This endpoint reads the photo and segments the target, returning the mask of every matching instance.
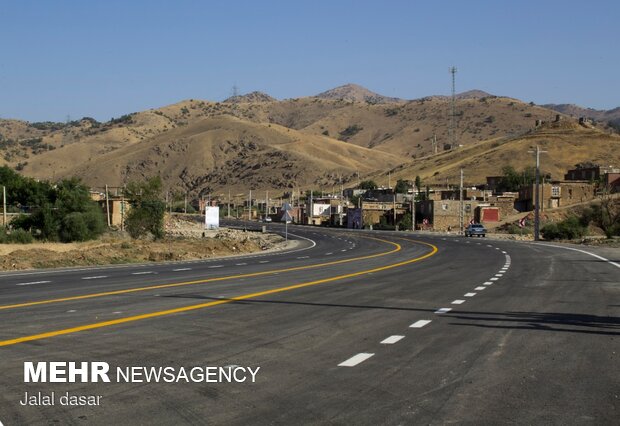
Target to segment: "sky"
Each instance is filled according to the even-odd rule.
[[[598,109],[610,109],[620,106],[620,54],[620,1],[578,1],[567,0],[420,1],[360,0],[268,1],[112,0],[101,1],[67,0],[0,0],[0,117],[36,121],[63,121],[87,116],[103,121],[131,112],[160,107],[186,99],[221,101],[232,94],[233,85],[242,93],[258,90],[280,99],[310,96],[346,83],[355,83],[386,96],[414,99],[432,95],[449,95],[451,88],[450,66],[457,66],[456,92],[477,89],[534,103],[571,103]]]

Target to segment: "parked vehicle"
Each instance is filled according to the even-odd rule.
[[[486,228],[481,224],[469,224],[465,230],[465,236],[468,237],[478,236],[481,237],[485,237],[487,232]]]

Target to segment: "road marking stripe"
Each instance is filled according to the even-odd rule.
[[[451,304],[461,304],[465,303],[465,300],[458,299],[453,301],[452,300]]]
[[[496,281],[500,278],[494,277],[489,279],[491,280],[489,281]]]
[[[207,267],[209,268],[220,268],[224,266],[225,265],[216,265],[212,266]]]
[[[353,367],[370,358],[375,355],[373,354],[375,353],[360,353],[339,364],[338,365],[338,366],[345,367]]]
[[[467,293],[463,296],[466,297],[472,297],[476,295],[478,293],[470,292],[468,293]]]
[[[503,274],[501,273],[499,273],[494,276],[496,277],[503,277]]]
[[[326,255],[331,255],[334,253],[332,252],[328,252],[330,253],[326,253]]]
[[[244,266],[248,264],[246,263],[238,263],[234,265],[238,266]]]
[[[400,335],[393,335],[388,337],[379,343],[383,344],[394,344],[403,339],[406,336]]]
[[[441,314],[449,312],[453,309],[451,308],[440,308],[433,313],[437,314]]]
[[[150,274],[154,274],[154,272],[152,271],[143,271],[139,272],[133,272],[132,275],[141,275]]]
[[[33,285],[49,283],[52,281],[34,281],[36,282],[31,282],[21,283],[15,284],[18,286],[22,286]]]
[[[262,264],[266,263],[270,263],[269,262],[268,260],[265,260],[257,262]]]
[[[101,275],[103,276],[96,276],[84,277],[80,278],[83,280],[87,280],[98,279],[106,278],[109,276],[105,276]]]
[[[288,268],[233,275],[205,279],[193,281],[173,283],[150,286],[125,289],[99,293],[94,293],[63,298],[38,301],[26,302],[10,305],[0,305],[0,310],[19,308],[45,304],[56,303],[100,297],[166,288],[201,284],[243,278],[269,275],[278,272],[290,272],[340,264],[384,256],[400,251],[401,247],[399,244],[389,241],[372,237],[363,237],[365,238],[384,242],[392,245],[396,248],[388,251],[354,258],[344,259],[309,265],[299,266]],[[433,255],[438,251],[437,247],[431,244],[414,240],[406,240],[433,247]]]
[[[485,290],[486,287],[480,286],[478,287],[476,287],[475,290],[480,291]]]
[[[485,286],[489,286],[493,284],[493,283],[488,281],[482,284]]]
[[[302,257],[297,257],[297,259],[306,259],[310,257],[308,256],[300,256]]]
[[[193,305],[185,306],[162,311],[158,311],[102,322],[88,324],[71,328],[52,331],[35,335],[25,336],[0,342],[0,346],[6,346],[29,341],[37,340],[89,330],[120,324],[185,312],[226,304],[258,297],[326,283],[388,270],[421,261],[434,255],[438,252],[438,248],[432,244],[419,241],[414,242],[432,247],[432,250],[426,254],[409,260],[382,266],[367,270],[326,278],[258,292],[246,294],[226,299]],[[400,250],[401,245],[381,239],[397,247],[393,252]],[[161,288],[163,286],[153,286]]]
[[[425,326],[430,323],[431,323],[431,320],[419,320],[409,326],[411,328],[421,328]]]
[[[590,252],[583,250],[575,248],[570,247],[566,247],[550,244],[540,244],[541,246],[545,246],[564,249],[569,250],[575,251],[591,256],[608,263],[619,268],[620,268],[620,263],[612,261],[606,258]]]
[[[180,271],[185,271],[192,270],[192,268],[178,268],[171,270],[175,272]]]

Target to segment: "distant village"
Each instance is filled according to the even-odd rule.
[[[413,182],[408,182],[406,187],[388,184],[386,188],[366,183],[353,188],[341,188],[331,193],[310,192],[302,193],[288,192],[279,197],[270,197],[268,192],[249,191],[244,197],[222,196],[197,200],[193,204],[186,199],[174,211],[198,211],[204,214],[206,206],[219,206],[220,217],[255,221],[282,222],[288,219],[291,223],[357,229],[390,229],[411,230],[414,225],[417,230],[451,231],[469,223],[497,223],[517,214],[533,211],[535,203],[535,184],[521,185],[518,191],[508,192],[500,191],[500,182],[504,176],[488,176],[485,183],[471,187],[416,187]],[[567,171],[563,180],[540,181],[540,208],[543,213],[547,209],[553,209],[592,201],[604,191],[620,193],[620,168],[586,163]],[[91,196],[101,205],[110,226],[123,227],[123,219],[130,207],[117,188],[106,191],[94,190]]]

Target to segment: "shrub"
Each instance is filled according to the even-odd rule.
[[[71,213],[62,219],[62,223],[60,231],[60,239],[62,242],[79,241],[84,241],[88,239],[89,235],[89,231],[83,216],[82,213]]]
[[[140,238],[150,234],[156,239],[163,238],[164,234],[164,222],[165,204],[161,199],[161,180],[158,176],[143,182],[132,182],[127,185],[126,195],[132,207],[129,211],[125,221],[126,229],[132,238]]]
[[[580,223],[580,219],[574,216],[571,216],[563,221],[556,223],[547,224],[540,230],[545,240],[564,239],[574,239],[583,237],[587,231],[585,227]]]
[[[16,229],[8,232],[4,231],[0,233],[0,243],[4,244],[9,243],[27,244],[32,243],[34,239],[31,233],[22,229]]]

